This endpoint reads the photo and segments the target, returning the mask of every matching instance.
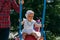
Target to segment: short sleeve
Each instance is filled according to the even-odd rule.
[[[23,19],[24,23],[26,20],[24,17]]]
[[[36,22],[34,19],[33,21],[34,25]]]

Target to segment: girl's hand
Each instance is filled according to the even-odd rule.
[[[34,23],[35,27],[41,27],[43,25],[35,23],[35,25]]]
[[[24,0],[22,0],[22,4],[24,4]],[[19,5],[20,4],[20,0],[18,0]]]

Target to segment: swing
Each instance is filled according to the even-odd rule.
[[[30,35],[26,35],[26,36],[25,40],[37,40],[34,36]]]
[[[41,29],[41,33],[43,37],[40,38],[39,40],[46,40],[46,35],[44,31],[45,10],[46,11],[46,0],[44,0],[44,8],[43,8],[43,15],[42,15],[42,29]],[[19,23],[19,37],[20,37],[20,40],[22,40],[22,34],[21,34],[21,22],[22,20],[21,19],[22,19],[22,0],[20,0],[20,23]],[[31,35],[26,35],[26,38],[24,40],[37,40],[34,36]],[[43,35],[44,35],[44,36]],[[44,38],[43,37],[44,37]]]

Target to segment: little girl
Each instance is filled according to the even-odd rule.
[[[32,35],[36,37],[34,38],[38,38],[36,39],[39,40],[40,36],[41,38],[41,33],[40,32],[36,32],[33,27],[36,26],[37,27],[41,27],[41,24],[37,24],[35,20],[33,19],[34,15],[34,12],[32,10],[28,10],[25,15],[26,17],[27,18],[23,20],[22,23],[24,26],[23,30],[22,31],[23,39],[25,39],[25,37],[28,33],[28,35]]]

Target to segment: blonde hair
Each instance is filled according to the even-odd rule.
[[[28,14],[34,14],[34,11],[30,10],[28,10],[25,15],[27,19]]]

